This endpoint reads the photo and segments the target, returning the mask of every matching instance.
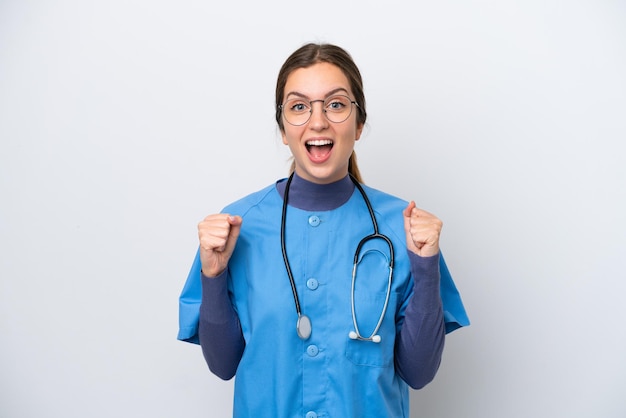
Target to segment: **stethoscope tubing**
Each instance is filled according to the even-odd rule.
[[[392,243],[388,237],[382,234],[375,232],[375,233],[365,237],[359,242],[355,255],[352,273],[351,292],[351,309],[354,331],[349,333],[349,338],[364,341],[371,341],[377,343],[381,341],[378,331],[380,328],[384,319],[390,297],[393,273],[394,257]],[[365,337],[361,334],[356,316],[355,291],[358,261],[358,256],[363,245],[368,241],[373,240],[374,239],[382,239],[387,242],[390,250],[389,269],[389,274],[384,305],[376,325],[369,337]]]
[[[286,221],[288,201],[288,195],[291,183],[295,174],[292,173],[287,181],[284,193],[283,202],[281,221],[281,249],[284,262],[291,286],[295,304],[296,311],[299,318],[301,315],[301,311],[298,294],[288,258],[286,250],[285,234],[286,226]]]

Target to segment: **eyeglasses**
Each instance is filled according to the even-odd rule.
[[[352,104],[359,106],[358,103],[352,100],[348,96],[342,95],[335,95],[323,100],[319,99],[310,101],[300,98],[290,99],[280,106],[286,121],[290,124],[296,126],[301,126],[308,122],[313,112],[313,103],[321,101],[323,105],[322,109],[324,114],[329,121],[335,123],[342,123],[350,117],[352,110]]]

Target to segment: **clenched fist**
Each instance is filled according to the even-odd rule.
[[[200,256],[203,274],[208,277],[216,277],[226,269],[229,260],[232,254],[241,229],[242,219],[240,216],[232,216],[228,214],[216,214],[208,216],[198,224],[198,231],[200,250]]]
[[[434,256],[439,253],[439,239],[443,224],[437,217],[423,210],[417,208],[415,202],[411,201],[407,207],[403,210],[404,220],[404,227],[406,235],[407,246],[409,250],[418,255],[424,257]]]

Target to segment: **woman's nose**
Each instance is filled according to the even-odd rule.
[[[320,100],[320,102],[315,102],[311,104],[311,116],[309,122],[310,128],[317,129],[324,128],[328,125],[328,120],[325,113],[323,104]]]

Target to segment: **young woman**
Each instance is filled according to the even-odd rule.
[[[227,206],[221,214],[208,215],[198,226],[200,246],[180,300],[180,340],[199,343],[210,370],[224,380],[235,376],[234,417],[409,417],[408,387],[421,388],[433,379],[439,367],[446,333],[469,324],[464,307],[439,250],[442,222],[433,215],[401,199],[362,185],[354,154],[355,143],[360,137],[367,116],[361,74],[349,54],[337,46],[326,44],[307,44],[295,51],[281,67],[276,87],[276,118],[284,144],[290,147],[294,162],[290,176]]]

